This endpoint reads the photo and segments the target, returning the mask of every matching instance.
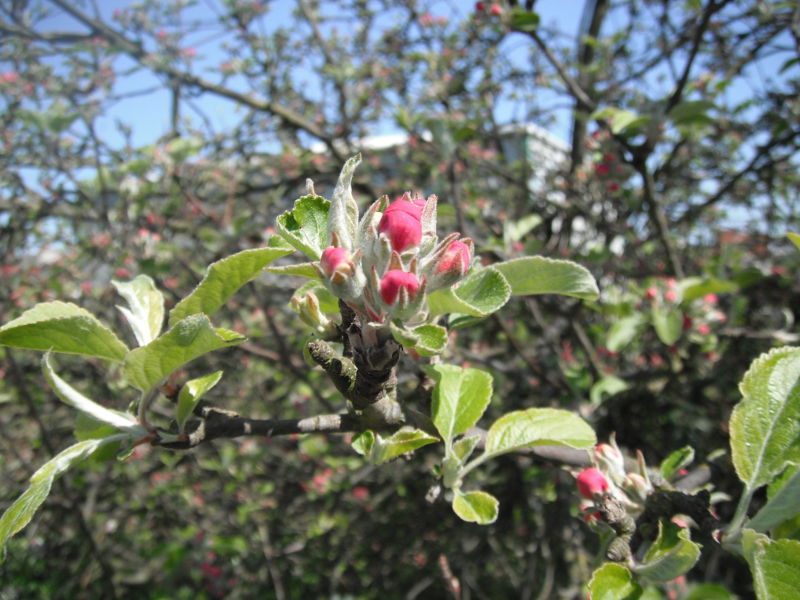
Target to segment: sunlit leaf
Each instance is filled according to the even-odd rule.
[[[494,264],[493,267],[502,273],[511,287],[511,294],[515,296],[541,294],[560,294],[590,300],[598,297],[599,291],[595,279],[585,267],[571,261],[559,260],[538,256],[528,256]]]
[[[452,505],[453,510],[462,520],[483,525],[492,524],[497,518],[499,501],[492,495],[482,491],[461,492],[460,490],[455,490]]]
[[[587,423],[577,415],[569,411],[551,408],[531,408],[505,414],[492,424],[486,437],[485,454],[493,456],[537,445],[556,445],[582,449],[591,449],[596,443],[595,433]]]
[[[134,280],[127,282],[111,281],[117,291],[128,303],[128,308],[117,306],[126,318],[133,331],[139,345],[145,345],[157,337],[160,333],[164,323],[164,297],[156,287],[152,279],[145,275],[139,275]]]
[[[454,365],[440,364],[424,368],[436,383],[432,392],[432,419],[448,448],[453,437],[464,432],[474,426],[485,410],[491,398],[492,390],[492,378],[490,374],[476,369],[459,367]]]
[[[278,232],[290,245],[310,258],[318,260],[327,244],[328,231],[327,231],[330,202],[322,197],[314,195],[307,195],[296,200],[293,209],[285,212],[276,219],[276,227]]]

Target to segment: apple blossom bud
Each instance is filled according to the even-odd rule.
[[[334,325],[321,311],[318,298],[313,292],[308,292],[302,296],[293,296],[290,301],[290,306],[300,317],[305,323],[313,327],[318,333],[323,334],[330,333]]]
[[[405,194],[403,197],[391,203],[384,213],[379,223],[378,230],[387,236],[391,243],[392,249],[397,252],[402,252],[412,247],[419,245],[422,237],[422,214],[425,203],[423,199],[419,198],[414,200],[410,200],[410,194]]]
[[[577,478],[577,484],[579,492],[584,498],[591,499],[597,494],[601,494],[609,489],[609,483],[605,476],[596,468],[591,467],[582,471]]]
[[[625,473],[624,458],[616,445],[602,443],[595,446],[594,454],[596,463],[606,472],[611,476],[615,483],[622,483],[625,477]]]
[[[452,273],[456,273],[460,276],[465,275],[469,269],[471,257],[470,247],[462,241],[456,240],[449,245],[436,266],[436,272],[439,274]]]
[[[350,253],[347,249],[332,246],[325,249],[322,254],[320,261],[320,265],[323,271],[333,283],[340,284],[352,274],[354,269]]]
[[[626,478],[623,484],[623,488],[630,498],[643,503],[646,501],[647,497],[653,490],[652,485],[641,475],[637,473],[629,473]]]
[[[404,289],[409,299],[413,299],[416,295],[420,287],[420,283],[416,276],[412,273],[395,269],[387,271],[381,280],[380,285],[380,291],[381,297],[387,305],[392,306],[396,301],[402,290]]]

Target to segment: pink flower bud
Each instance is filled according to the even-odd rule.
[[[389,306],[393,305],[397,299],[401,289],[405,289],[409,299],[413,299],[416,295],[420,287],[420,283],[416,276],[412,273],[400,270],[388,270],[382,279],[380,285],[380,293],[383,300]]]
[[[577,476],[577,484],[579,492],[584,498],[592,499],[595,494],[599,494],[609,489],[609,484],[607,478],[597,469],[592,467],[584,470]]]
[[[387,210],[382,217],[379,224],[379,232],[385,234],[389,239],[393,250],[400,252],[419,244],[422,237],[422,227],[420,218],[410,213],[403,210],[396,210],[391,212]]]
[[[422,228],[421,221],[425,200],[421,198],[411,200],[408,194],[389,205],[379,223],[379,232],[384,233],[389,239],[393,250],[401,252],[420,243],[422,235]]]
[[[468,245],[459,240],[454,240],[447,248],[447,249],[436,266],[436,270],[439,274],[455,272],[462,276],[466,274],[469,268],[471,257],[470,249]]]
[[[654,286],[650,286],[646,291],[645,295],[646,295],[647,299],[652,300],[653,300],[657,297],[658,293],[658,291]]]
[[[618,448],[613,445],[606,443],[601,443],[596,446],[594,452],[596,463],[607,471],[615,481],[624,479],[625,473],[624,458]]]
[[[341,283],[352,274],[354,269],[349,251],[344,248],[331,246],[325,249],[322,254],[320,261],[320,265],[323,271],[330,279],[333,283]]]

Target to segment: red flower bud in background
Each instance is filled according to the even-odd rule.
[[[503,13],[503,8],[499,4],[493,3],[490,7],[490,14],[494,16],[499,16]]]
[[[608,164],[604,163],[600,163],[600,164],[595,165],[595,171],[597,175],[603,176],[608,175],[610,169]]]
[[[320,265],[323,271],[330,279],[333,283],[341,283],[352,274],[354,269],[349,251],[345,248],[335,247],[332,246],[325,249],[322,254],[320,261]]]
[[[380,293],[383,300],[389,306],[393,305],[397,299],[401,289],[405,289],[409,299],[413,299],[416,295],[421,283],[413,273],[400,270],[388,270],[380,282]]]
[[[456,272],[460,275],[465,275],[468,271],[471,259],[470,247],[462,241],[458,240],[454,240],[447,248],[445,252],[436,266],[436,270],[438,274]]]
[[[649,300],[654,300],[658,295],[658,290],[653,286],[647,288],[645,295]]]
[[[596,468],[592,467],[586,469],[579,474],[577,478],[577,484],[579,492],[584,498],[591,499],[596,495],[608,490],[609,486],[608,479]]]
[[[402,198],[392,203],[383,214],[378,226],[379,232],[387,236],[394,251],[401,252],[419,244],[422,237],[422,227],[421,220],[424,200],[420,199],[413,201]]]
[[[485,3],[480,1],[475,3],[475,11],[478,12],[484,12],[485,10]]]

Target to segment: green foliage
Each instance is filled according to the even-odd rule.
[[[576,414],[561,409],[539,408],[532,408],[525,410],[508,413],[493,423],[488,432],[486,443],[485,454],[490,457],[538,445],[555,445],[581,449],[591,449],[596,443],[596,437],[591,427]]]
[[[129,308],[117,307],[127,319],[133,331],[139,346],[146,345],[157,337],[160,333],[164,323],[164,302],[163,295],[156,288],[152,279],[145,275],[140,275],[130,282],[123,282],[111,281],[117,292],[127,301]]]
[[[772,350],[755,361],[745,375],[740,386],[743,398],[732,413],[730,423],[732,458],[738,474],[749,490],[768,483],[790,463],[796,464],[800,459],[800,348],[786,347]]]
[[[766,536],[745,528],[743,536],[744,553],[753,574],[756,596],[760,600],[800,598],[800,541],[784,539],[778,540],[771,540]]]
[[[494,496],[482,491],[476,491],[464,492],[456,490],[453,497],[452,504],[453,511],[463,520],[481,525],[488,525],[492,523],[497,519],[499,502]]]
[[[629,570],[621,565],[613,563],[605,563],[593,573],[589,588],[592,600],[637,600],[642,597],[642,587],[637,583]]]
[[[89,312],[73,304],[56,301],[39,304],[23,313],[20,317],[7,323],[0,328],[0,345],[45,351],[95,356],[121,362],[129,350],[122,341]]]
[[[431,366],[426,370],[436,383],[433,390],[431,414],[433,422],[447,448],[450,448],[454,437],[465,432],[476,424],[488,406],[492,395],[492,378],[490,374],[476,369],[466,369],[452,365],[441,364]]]
[[[633,571],[644,580],[654,582],[665,582],[670,581],[687,572],[699,559],[701,550],[699,545],[691,541],[688,528],[678,526],[674,523],[666,523],[660,520],[658,536],[649,548],[641,563],[634,567]]]
[[[214,328],[205,314],[196,314],[180,320],[170,329],[158,338],[146,345],[132,351],[125,357],[123,372],[129,383],[143,392],[148,392],[176,369],[206,353],[241,343],[246,339],[236,332],[222,328]]]
[[[498,263],[492,266],[505,277],[511,288],[511,294],[515,296],[541,294],[559,294],[589,300],[597,299],[599,292],[596,281],[586,268],[571,261],[557,260],[539,256],[530,256]]]
[[[294,248],[310,258],[318,260],[328,241],[328,217],[330,202],[324,198],[316,195],[306,195],[295,201],[294,208],[278,217],[276,221],[276,227],[281,236]]]
[[[203,377],[198,378],[187,381],[182,387],[178,396],[178,401],[176,409],[176,421],[180,431],[183,431],[186,421],[192,413],[204,395],[220,381],[223,371],[216,371],[216,372]]]
[[[209,316],[215,312],[234,294],[244,285],[258,276],[273,260],[291,253],[291,251],[278,248],[259,248],[240,252],[210,264],[205,275],[196,288],[170,311],[169,320],[170,328],[188,316],[198,313],[203,313]]]

